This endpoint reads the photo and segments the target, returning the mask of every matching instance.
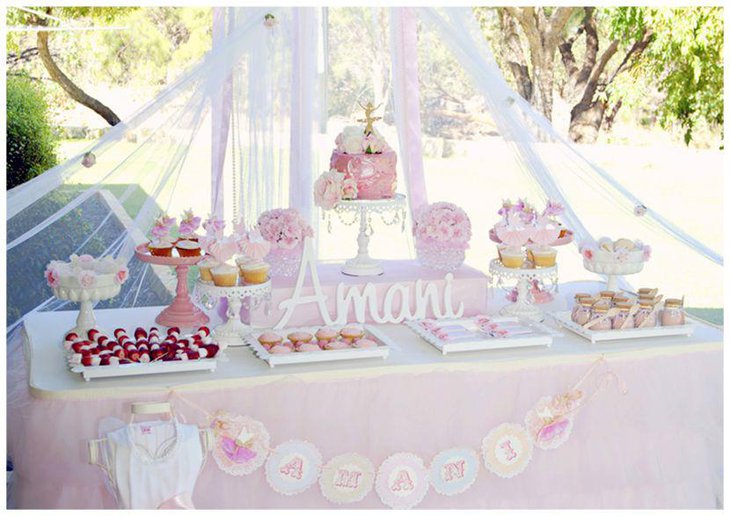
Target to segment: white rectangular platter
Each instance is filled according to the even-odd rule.
[[[390,348],[385,344],[384,339],[378,331],[370,326],[365,325],[363,328],[365,332],[365,337],[377,342],[378,347],[358,349],[354,348],[335,350],[327,350],[308,352],[295,352],[283,354],[271,354],[257,340],[263,331],[255,331],[248,334],[244,339],[258,357],[266,362],[272,368],[278,365],[322,362],[373,358],[387,358]],[[314,334],[321,327],[300,327],[298,328],[285,328],[275,332],[281,335],[285,335],[297,331],[302,331]],[[332,327],[339,332],[341,327]]]
[[[444,356],[449,353],[460,352],[503,349],[538,346],[544,346],[549,347],[553,342],[552,332],[548,327],[536,322],[522,321],[514,317],[490,317],[491,321],[498,324],[519,325],[531,329],[532,333],[523,336],[517,335],[509,337],[489,337],[485,335],[484,338],[465,342],[444,342],[420,324],[421,320],[407,321],[405,324],[426,341],[441,351]],[[441,319],[433,321],[440,325],[459,325],[470,331],[479,332],[473,318],[459,318],[457,319]]]
[[[85,381],[95,378],[105,378],[129,376],[152,374],[170,373],[196,371],[215,371],[217,364],[217,358],[193,360],[179,361],[162,361],[143,363],[135,363],[115,365],[99,366],[91,366],[75,365],[71,367],[72,373],[81,373]]]
[[[607,330],[597,331],[586,329],[571,320],[571,311],[563,311],[547,314],[552,318],[561,326],[589,340],[593,343],[604,341],[645,338],[652,337],[681,336],[691,336],[694,330],[695,324],[688,322],[684,325],[670,326],[660,326],[644,328],[630,328],[619,330]]]

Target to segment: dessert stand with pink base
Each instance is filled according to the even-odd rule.
[[[208,316],[199,308],[193,304],[188,291],[187,280],[189,267],[198,263],[204,256],[184,257],[174,256],[170,257],[156,256],[150,254],[146,243],[135,248],[136,257],[141,261],[156,265],[175,266],[177,278],[176,295],[171,304],[158,315],[155,320],[158,324],[169,327],[176,326],[182,328],[192,328],[207,324],[209,320]]]
[[[405,231],[406,205],[406,197],[402,194],[395,194],[393,198],[376,200],[342,200],[331,210],[325,210],[323,214],[327,221],[328,232],[331,230],[331,219],[330,212],[335,211],[340,221],[346,225],[353,225],[357,222],[359,216],[358,252],[356,256],[345,263],[341,269],[343,274],[353,276],[375,276],[383,274],[383,269],[379,261],[370,257],[368,250],[369,239],[373,232],[371,221],[371,217],[373,213],[379,214],[384,224],[389,225],[401,224],[401,231]],[[392,219],[386,220],[384,214],[390,212],[396,212]],[[346,212],[355,214],[351,221],[346,219]]]
[[[222,351],[229,346],[245,346],[244,337],[253,329],[241,321],[240,313],[242,306],[248,309],[256,308],[262,302],[270,302],[271,296],[271,280],[261,284],[226,287],[218,286],[210,282],[199,280],[195,284],[195,295],[206,308],[213,309],[222,297],[227,298],[228,306],[226,312],[226,322],[213,329],[214,340],[220,345]]]

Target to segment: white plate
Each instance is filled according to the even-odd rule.
[[[692,334],[696,325],[687,321],[685,325],[669,326],[661,326],[641,328],[630,328],[619,330],[605,330],[597,331],[584,328],[571,320],[571,311],[565,311],[547,314],[552,318],[561,326],[589,340],[593,343],[603,341],[633,339],[652,337],[681,336],[688,336]]]
[[[88,381],[93,378],[102,378],[117,377],[138,375],[198,371],[215,371],[217,364],[217,360],[215,357],[210,359],[205,359],[178,361],[162,361],[143,363],[136,363],[101,366],[91,366],[75,365],[70,368],[72,372],[82,374],[84,380]]]
[[[407,321],[405,324],[426,341],[441,351],[444,355],[455,352],[459,352],[542,346],[550,346],[553,340],[552,331],[540,323],[521,320],[515,317],[490,317],[490,320],[496,323],[517,323],[523,326],[532,328],[535,333],[527,336],[500,337],[477,339],[465,342],[445,342],[434,335],[420,324],[420,320]],[[442,325],[454,324],[463,326],[467,329],[477,329],[473,318],[458,318],[456,319],[440,319],[435,322]]]
[[[254,331],[244,337],[244,341],[249,345],[258,357],[267,362],[270,367],[286,364],[310,363],[356,359],[379,358],[385,359],[388,355],[390,350],[379,332],[370,326],[364,325],[365,337],[375,341],[379,345],[375,348],[352,348],[337,350],[327,350],[308,352],[295,352],[283,354],[270,354],[258,341],[258,337],[265,331]],[[286,328],[274,332],[283,336],[296,331],[302,331],[314,334],[321,326],[314,327]],[[338,332],[342,327],[333,327]]]

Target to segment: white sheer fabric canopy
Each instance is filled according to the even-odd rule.
[[[7,192],[8,276],[27,279],[24,285],[41,285],[45,264],[52,259],[64,259],[72,253],[132,257],[134,245],[142,243],[155,218],[163,212],[176,216],[189,207],[202,216],[212,213],[243,218],[251,225],[262,210],[293,205],[315,223],[319,218],[312,204],[312,182],[328,165],[329,152],[344,121],[327,114],[332,89],[327,72],[335,66],[348,68],[355,84],[360,70],[371,64],[371,56],[346,55],[328,35],[332,21],[326,8],[239,8],[214,11],[214,49],[129,119],[111,129],[84,152],[94,153],[96,164],[88,168],[82,164],[84,153]],[[386,101],[382,133],[399,152],[399,183],[415,207],[426,202],[428,167],[422,153],[420,105],[418,93],[419,30],[435,32],[472,80],[500,134],[543,199],[560,200],[566,207],[564,223],[575,231],[580,243],[600,234],[603,219],[619,220],[630,236],[638,220],[645,229],[647,242],[654,234],[666,234],[720,266],[723,257],[650,207],[644,217],[634,216],[635,207],[644,203],[610,174],[587,160],[523,99],[508,86],[469,8],[390,9],[352,8],[354,23],[338,30],[359,30],[388,42],[377,56],[385,84],[373,80],[353,85],[350,96],[338,94],[350,108],[350,120],[356,117],[357,102],[366,95]],[[164,303],[169,299],[173,283],[168,274],[131,260],[129,280],[118,297],[103,306],[130,306]],[[66,303],[54,300],[48,287],[22,288],[8,284],[8,326],[10,331],[31,311],[61,309]],[[483,239],[494,220],[472,220],[481,231],[474,237]],[[408,255],[408,240],[400,237],[392,252]],[[390,21],[390,31],[378,32],[375,18]],[[497,188],[500,172],[496,169],[494,183],[479,188]],[[440,200],[440,192],[428,192],[430,201]],[[329,242],[322,227],[318,236],[324,243]],[[266,14],[273,14],[276,23],[265,23]]]

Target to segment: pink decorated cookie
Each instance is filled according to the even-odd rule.
[[[284,345],[279,344],[272,347],[269,351],[270,353],[275,354],[280,354],[291,353],[293,349],[289,347]]]
[[[306,343],[299,345],[296,350],[299,352],[305,352],[320,351],[322,350],[319,345],[312,343]]]
[[[340,331],[341,336],[348,344],[364,336],[364,331],[362,327],[353,325],[343,327]]]
[[[347,349],[351,346],[348,343],[340,340],[336,340],[334,341],[329,342],[325,345],[325,349],[330,350]]]
[[[311,333],[305,332],[292,332],[287,337],[294,345],[306,343],[310,342],[314,337]]]
[[[354,342],[353,347],[358,348],[373,348],[377,347],[377,343],[374,341],[370,339],[364,338],[362,338]]]

